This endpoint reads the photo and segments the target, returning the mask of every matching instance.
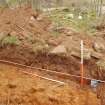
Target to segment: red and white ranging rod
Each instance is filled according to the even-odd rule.
[[[81,63],[80,67],[81,77],[81,86],[85,85],[84,84],[84,59],[83,61],[84,57],[83,54],[84,56],[84,44],[82,39],[81,41]]]

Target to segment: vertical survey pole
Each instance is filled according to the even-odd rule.
[[[84,77],[83,79],[84,75],[84,71],[83,62],[84,64],[83,58],[84,60],[83,56],[84,50],[83,52],[84,49],[83,40],[81,40],[81,63],[80,67],[81,77],[81,86],[85,85],[84,84]]]

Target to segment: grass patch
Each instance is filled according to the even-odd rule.
[[[20,43],[20,41],[17,36],[7,36],[2,40],[1,44],[2,46],[7,45],[19,45]]]

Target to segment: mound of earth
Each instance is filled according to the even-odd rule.
[[[1,45],[2,47],[5,42],[6,44],[5,39],[5,37],[15,37],[21,42],[20,45],[21,46],[32,49],[35,53],[36,52],[40,50],[42,51],[45,49],[50,53],[59,54],[65,54],[71,56],[79,57],[80,59],[80,43],[82,39],[84,42],[84,59],[91,59],[92,57],[97,59],[101,59],[104,57],[105,49],[105,43],[103,38],[99,37],[92,37],[83,33],[76,33],[75,31],[68,27],[56,27],[56,29],[54,25],[44,14],[37,12],[33,11],[32,9],[28,7],[27,8],[23,8],[10,9],[6,8],[0,11],[0,39]],[[54,35],[54,30],[56,30],[59,34],[58,36]],[[8,42],[7,40],[9,40],[8,38],[6,41]],[[12,43],[11,41],[10,45]],[[10,43],[6,43],[8,44]]]
[[[34,41],[36,37],[37,38],[36,40],[45,39],[49,37],[50,36],[48,32],[46,30],[47,27],[49,26],[50,22],[49,20],[42,16],[41,17],[39,12],[32,11],[32,9],[28,7],[27,8],[23,8],[11,9],[6,8],[2,10],[1,9],[0,16],[0,39],[3,40],[1,39],[9,35],[12,36],[18,36],[18,39],[26,42],[26,40],[27,38],[29,42],[30,41],[33,39]],[[27,46],[27,43],[23,43],[26,44]],[[2,35],[3,33],[3,37]],[[30,40],[29,39],[30,37]]]

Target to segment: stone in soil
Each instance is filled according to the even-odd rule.
[[[56,54],[66,54],[67,52],[67,51],[64,45],[60,45],[56,47],[49,53]]]

